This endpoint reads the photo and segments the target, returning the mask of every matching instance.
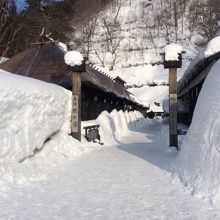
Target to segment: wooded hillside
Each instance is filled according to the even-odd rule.
[[[14,0],[0,0],[0,16],[1,20],[0,25],[0,57],[4,56],[9,57],[30,46],[31,43],[37,42],[42,31],[49,36],[53,38],[64,42],[75,41],[77,46],[82,47],[87,56],[90,56],[91,46],[91,41],[94,36],[97,25],[97,19],[100,18],[99,12],[104,11],[106,7],[111,6],[113,11],[111,20],[107,15],[101,17],[101,22],[106,34],[107,42],[107,52],[114,54],[118,47],[120,42],[116,42],[114,47],[112,39],[116,39],[121,29],[123,28],[118,20],[118,14],[123,13],[121,6],[124,0],[65,0],[61,1],[47,0],[25,0],[25,6],[22,10],[18,10]],[[151,41],[155,48],[157,47],[155,39],[162,38],[168,43],[175,41],[179,39],[196,37],[195,43],[198,47],[202,47],[211,39],[217,35],[219,30],[220,4],[219,0],[142,0],[130,1],[125,4],[135,5],[135,2],[141,3],[144,14],[142,16],[145,20],[145,32],[144,37]],[[75,31],[81,29],[81,34],[79,38],[75,37]],[[124,24],[128,24],[130,21],[124,21]]]
[[[96,14],[106,6],[111,0],[65,0],[61,1],[47,0],[25,0],[25,7],[19,11],[16,5],[16,0],[0,0],[0,16],[1,20],[0,25],[0,57],[5,56],[10,57],[20,51],[30,46],[31,43],[37,42],[42,32],[55,39],[65,42],[69,42],[68,34],[74,32],[74,27],[75,25],[83,22],[87,18]]]

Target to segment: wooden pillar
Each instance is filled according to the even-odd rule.
[[[76,139],[80,141],[81,141],[81,76],[80,72],[73,72],[72,77],[72,107],[71,126],[71,135]]]
[[[170,140],[170,147],[171,147],[175,146],[178,150],[178,140],[177,129],[178,131],[177,122],[177,69],[175,68],[170,68],[169,71],[169,122]]]

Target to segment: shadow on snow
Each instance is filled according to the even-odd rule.
[[[170,149],[166,140],[168,140],[168,137],[163,137],[161,130],[163,125],[161,121],[153,120],[149,121],[148,121],[144,127],[140,129],[129,128],[132,132],[136,132],[146,134],[146,139],[148,140],[142,143],[136,143],[126,144],[119,141],[118,142],[119,146],[118,144],[117,148],[128,153],[136,156],[158,167],[163,170],[170,171],[170,164],[175,158],[178,152],[174,149]]]

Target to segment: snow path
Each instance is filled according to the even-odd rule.
[[[33,182],[30,186],[22,187],[16,187],[6,194],[0,196],[0,219],[11,219],[22,220],[26,219],[37,220],[66,219],[70,220],[77,219],[98,219],[102,220],[109,219],[179,219],[220,219],[220,210],[212,206],[207,202],[193,197],[184,191],[183,186],[177,183],[173,184],[172,179],[166,170],[173,157],[175,157],[176,152],[167,149],[161,135],[161,123],[157,122],[147,123],[141,131],[131,132],[130,135],[122,139],[117,147],[105,147],[101,150],[90,153],[79,158],[74,161],[67,161],[64,166],[58,167],[51,172],[49,178],[43,181]]]

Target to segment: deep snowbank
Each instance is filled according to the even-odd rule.
[[[132,129],[142,125],[143,120],[139,119],[143,119],[143,115],[139,112],[138,111],[130,112],[125,112],[121,111],[117,112],[116,109],[109,114],[109,113],[105,111],[101,113],[97,119],[97,121],[100,125],[100,133],[103,143],[109,145],[107,144],[117,143],[118,139],[120,139],[120,137],[125,136],[128,134],[129,130],[133,130]]]
[[[4,164],[4,161],[11,162],[18,162],[33,154],[36,150],[41,148],[46,139],[61,129],[66,119],[67,112],[69,101],[69,94],[62,88],[58,86],[33,79],[11,74],[0,69],[0,116],[0,162]]]
[[[79,140],[74,139],[65,132],[61,131],[52,136],[51,140],[50,140],[44,144],[40,151],[29,157],[20,163],[14,162],[7,162],[5,159],[4,163],[0,163],[0,193],[15,185],[27,185],[31,183],[31,181],[35,181],[47,179],[48,175],[51,175],[52,170],[58,166],[62,166],[66,161],[75,160],[80,156],[91,151],[100,149],[107,146],[112,146],[113,144],[117,144],[121,137],[127,135],[129,132],[129,130],[136,129],[144,124],[145,120],[142,115],[142,114],[136,111],[134,112],[124,112],[115,110],[110,113],[105,111],[101,113],[99,117],[95,120],[82,122],[82,127],[92,124],[100,124],[100,130],[101,140],[105,145],[101,145],[97,143],[88,143],[83,136],[82,138],[82,142],[77,141]]]
[[[104,144],[104,145],[108,145],[117,144],[118,139],[120,139],[120,137],[128,135],[129,131],[135,128],[141,127],[142,126],[144,122],[144,118],[142,114],[141,113],[137,111],[129,112],[123,112],[122,110],[118,111],[114,110],[110,113],[106,112],[108,111],[103,111],[98,117],[96,120],[82,122],[82,127],[91,125],[98,124],[100,125],[99,132],[100,132],[101,140]],[[82,135],[84,131],[82,129]]]
[[[81,155],[94,149],[98,149],[104,146],[94,143],[88,143],[83,136],[81,143],[67,134],[70,132],[71,106],[71,93],[58,86],[33,79],[16,75],[0,70],[0,129],[0,185],[2,190],[15,184],[28,184],[32,180],[45,179],[50,172],[49,170],[61,164],[65,161],[74,159]],[[140,119],[144,117],[138,112],[124,112],[115,110],[110,113],[106,112],[101,113],[97,120],[84,122],[82,126],[96,123],[100,124],[100,129],[101,141],[106,145],[111,145],[117,142],[118,138],[127,134],[130,129],[143,125]],[[82,136],[84,131],[82,130]]]
[[[44,164],[43,166],[48,168],[52,166],[58,166],[56,165],[63,162],[66,160],[74,160],[79,156],[95,149],[99,149],[112,144],[117,143],[118,138],[128,134],[129,130],[135,128],[140,127],[144,124],[144,119],[142,114],[136,111],[132,112],[126,112],[113,110],[110,114],[106,111],[102,112],[96,120],[82,122],[82,141],[80,142],[70,136],[65,132],[61,131],[54,135],[51,140],[44,144],[43,149],[39,152],[33,157],[24,162],[31,163],[33,162],[39,166],[46,163],[46,167]],[[87,142],[84,137],[84,133],[83,126],[95,125],[93,124],[100,124],[100,132],[101,140],[105,145],[101,145],[97,143]]]
[[[72,160],[85,153],[104,146],[96,143],[88,143],[83,136],[81,143],[68,135],[70,127],[71,101],[71,93],[58,86],[32,79],[8,73],[0,70],[0,95],[1,99],[0,112],[0,185],[1,191],[7,190],[8,187],[12,187],[16,184],[29,184],[32,180],[46,179],[51,172],[50,170],[58,166],[68,160]],[[84,122],[82,127],[91,123],[96,123],[100,124],[101,141],[106,145],[117,143],[117,139],[127,134],[129,130],[137,126],[141,126],[141,119],[143,116],[138,112],[123,112],[114,110],[112,113],[104,112],[94,121],[90,121]]]
[[[220,103],[219,99],[220,89],[220,76],[219,72],[220,66],[220,59],[213,67],[210,72],[205,81],[197,102],[192,122],[186,137],[183,142],[181,150],[174,164],[175,170],[179,175],[184,184],[185,185],[192,189],[192,193],[196,193],[198,195],[208,197],[219,199],[220,197],[220,126]]]

